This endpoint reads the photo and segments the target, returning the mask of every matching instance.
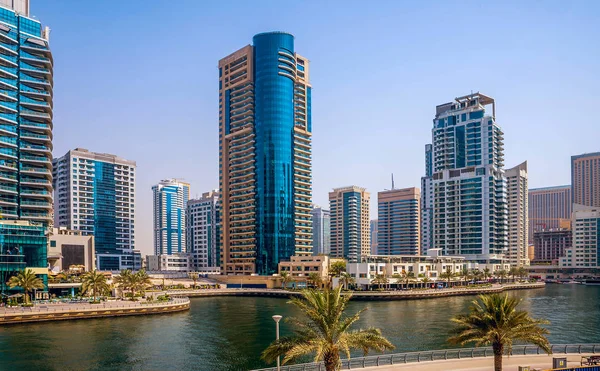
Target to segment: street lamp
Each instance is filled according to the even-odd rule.
[[[273,315],[272,317],[273,319],[276,323],[276,340],[279,340],[279,323],[282,318],[282,316],[280,315]],[[278,356],[277,359],[277,371],[280,371],[280,356]]]

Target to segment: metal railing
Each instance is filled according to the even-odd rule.
[[[429,361],[476,358],[487,357],[493,357],[493,352],[491,347],[483,347],[479,348],[472,348],[454,349],[414,352],[362,357],[346,359],[341,361],[341,370],[359,369],[368,367],[387,366],[396,364],[415,363]],[[600,351],[600,344],[551,344],[552,354],[595,354]],[[325,371],[324,363],[308,363],[285,366],[281,366],[281,371]],[[510,355],[542,355],[546,353],[537,346],[531,345],[514,345]],[[258,369],[253,371],[277,371],[276,367],[270,368]]]

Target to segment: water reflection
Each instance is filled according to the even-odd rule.
[[[192,309],[188,312],[156,316],[103,319],[0,327],[0,364],[2,369],[13,370],[197,370],[243,370],[265,366],[259,359],[261,351],[275,338],[275,325],[271,317],[274,313],[287,317],[300,315],[285,299],[220,297],[192,299]],[[454,297],[414,301],[380,302],[351,302],[349,308],[352,313],[366,306],[358,327],[378,327],[396,346],[396,352],[448,348],[446,337],[452,325],[449,321],[450,316],[466,311],[474,297]],[[550,319],[551,343],[583,343],[600,342],[600,287],[588,287],[577,285],[549,285],[541,290],[514,291],[509,294],[523,299],[523,308],[529,310],[534,317],[544,317]],[[284,322],[281,329],[283,336],[290,330]]]

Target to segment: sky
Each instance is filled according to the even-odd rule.
[[[570,155],[600,151],[600,126],[596,118],[600,100],[600,1],[303,1],[289,2],[273,1],[137,0],[119,1],[31,0],[31,14],[52,29],[50,43],[54,58],[54,157],[60,156],[77,147],[117,155],[137,162],[136,206],[136,247],[144,254],[152,254],[152,186],[162,179],[177,177],[191,182],[192,197],[218,187],[218,60],[251,42],[254,34],[267,31],[286,31],[295,35],[295,50],[311,61],[313,148],[313,199],[316,204],[328,206],[328,192],[335,187],[354,185],[366,187],[371,193],[371,217],[376,218],[376,192],[390,187],[393,172],[396,188],[419,186],[424,170],[424,145],[430,142],[435,106],[451,101],[456,97],[479,91],[496,99],[496,120],[505,132],[505,159],[507,168],[528,160],[530,188],[570,183]]]

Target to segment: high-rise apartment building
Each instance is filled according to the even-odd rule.
[[[333,257],[346,259],[351,262],[355,262],[359,261],[361,256],[370,254],[370,195],[365,188],[354,186],[338,188],[329,193],[329,198],[331,218],[331,256]]]
[[[378,221],[379,220],[375,219],[370,221],[370,254],[373,255],[377,255],[377,251],[378,229]]]
[[[187,204],[186,221],[187,225],[186,229],[187,235],[187,251],[192,257],[192,265],[195,270],[200,270],[211,267],[216,269],[220,264],[220,255],[219,246],[220,240],[219,231],[220,217],[218,207],[218,203],[219,195],[217,191],[211,191],[202,194],[202,198],[189,200]]]
[[[574,204],[572,216],[572,247],[566,250],[564,257],[560,258],[559,267],[575,269],[579,272],[595,273],[600,266],[600,207],[593,207],[582,205]]]
[[[503,132],[495,121],[495,100],[478,92],[455,99],[455,101],[437,106],[432,133],[433,146],[432,161],[432,177],[434,202],[433,217],[433,244],[435,248],[440,248],[445,255],[460,255],[471,261],[498,263],[502,260],[508,244],[507,225],[506,180],[504,174],[504,163]],[[492,115],[487,114],[485,109],[491,105]]]
[[[311,210],[312,217],[313,235],[312,234],[313,247],[312,251],[313,255],[319,255],[321,254],[330,255],[330,211],[317,206]]]
[[[2,293],[9,277],[24,268],[31,269],[45,280],[47,272],[47,238],[52,222],[52,147],[53,109],[53,58],[49,46],[49,27],[43,28],[39,21],[29,17],[29,1],[1,0],[0,5],[0,56],[2,66],[0,70],[0,86],[0,199],[0,274]]]
[[[97,153],[81,148],[77,148],[53,160],[54,194],[54,227],[65,227],[69,229],[82,231],[83,235],[93,235],[95,239],[96,263],[99,270],[136,269],[136,256],[140,253],[134,253],[135,243],[135,175],[136,163],[110,154]]]
[[[528,182],[527,161],[505,171],[507,182],[508,231],[508,248],[505,255],[506,260],[513,266],[521,267],[519,266],[529,265],[528,252],[529,241],[528,234]]]
[[[222,213],[222,265],[224,274],[272,274],[278,271],[277,264],[293,255],[310,255],[312,248],[311,188],[312,179],[311,162],[311,86],[309,82],[309,61],[295,52],[293,35],[281,32],[268,32],[254,36],[252,45],[248,45],[219,61],[219,158],[220,186]]]
[[[421,196],[419,188],[395,189],[378,192],[378,231],[377,254],[382,255],[419,255],[421,251],[420,219],[421,215],[420,206],[420,200]]]
[[[596,207],[600,207],[600,152],[591,153],[573,156],[571,158],[571,175],[572,197],[572,203],[582,205]]]
[[[167,179],[160,182],[156,185],[152,187],[153,193],[153,201],[154,249],[155,255],[170,255],[176,253],[186,253],[186,210],[190,192],[190,188],[189,183],[176,179]]]
[[[565,256],[565,252],[572,247],[572,240],[573,234],[570,228],[568,229],[559,229],[538,231],[534,233],[534,264],[541,264],[539,263],[549,264],[558,259]]]
[[[571,185],[560,186],[530,189],[528,195],[529,211],[529,244],[533,243],[533,237],[536,232],[547,230],[555,230],[561,228],[561,222],[570,222],[572,206]]]
[[[421,254],[426,255],[428,250],[433,247],[433,214],[434,206],[433,202],[434,198],[433,185],[433,146],[430,144],[426,144],[425,149],[425,176],[421,178],[421,248]]]

